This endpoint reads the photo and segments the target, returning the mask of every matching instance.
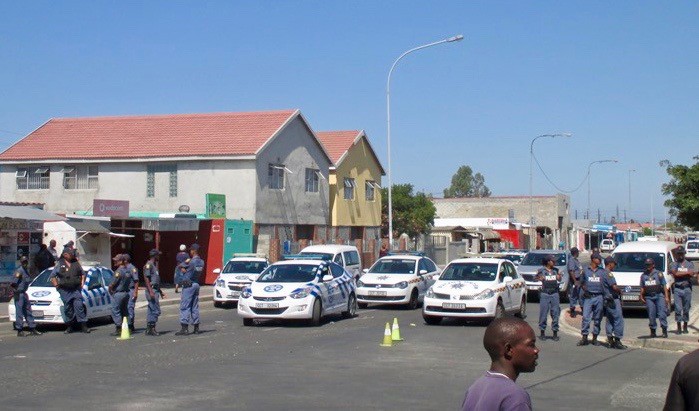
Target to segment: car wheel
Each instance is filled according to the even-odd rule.
[[[526,297],[523,297],[521,302],[520,307],[518,311],[515,315],[516,316],[523,319],[526,318]]]
[[[368,307],[368,303],[358,302],[358,308],[363,309],[369,308]]]
[[[254,320],[251,318],[244,318],[243,321],[243,325],[247,327],[255,325],[254,324]]]
[[[501,318],[505,315],[505,311],[502,301],[498,301],[493,319],[493,320]]]
[[[441,323],[442,319],[442,317],[431,316],[423,315],[423,318],[426,324],[431,325],[438,325]]]
[[[411,310],[418,308],[419,302],[418,293],[417,289],[414,289],[411,294],[411,296],[409,302],[408,302],[406,307]]]
[[[343,312],[343,317],[348,318],[352,318],[356,316],[357,308],[357,302],[356,298],[354,294],[350,294],[348,301],[347,311]]]
[[[310,325],[315,327],[320,325],[321,317],[321,309],[322,309],[320,301],[316,299],[313,304],[312,317],[310,320]]]
[[[223,303],[219,301],[214,301],[214,307],[218,308],[222,308],[223,307]]]

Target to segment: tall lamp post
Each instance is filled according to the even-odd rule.
[[[630,219],[631,211],[631,206],[632,202],[631,197],[631,173],[637,171],[634,169],[629,169],[628,172],[628,209],[629,217]]]
[[[389,250],[393,249],[393,236],[392,203],[392,185],[391,162],[391,151],[390,100],[390,88],[391,76],[398,62],[410,53],[423,49],[441,44],[457,42],[463,40],[464,36],[460,34],[455,36],[431,43],[419,46],[406,51],[396,59],[390,69],[388,74],[386,91],[387,105],[387,147],[388,177],[388,222],[389,226],[388,230],[389,240]]]
[[[590,174],[591,166],[595,164],[608,163],[617,163],[618,161],[614,159],[610,159],[606,160],[599,160],[589,163],[587,173],[588,190],[587,197],[587,219],[590,219],[590,191],[591,193],[590,186],[591,186],[590,181]]]
[[[533,244],[534,234],[533,228],[534,224],[533,209],[533,159],[534,161],[533,147],[536,140],[546,137],[550,138],[563,137],[570,137],[573,135],[570,133],[557,133],[553,134],[546,134],[540,135],[531,140],[530,147],[530,162],[529,185],[529,201],[530,205],[529,228],[529,249],[532,250],[534,248]]]

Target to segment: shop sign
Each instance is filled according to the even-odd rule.
[[[119,217],[125,218],[129,217],[129,201],[114,200],[94,199],[93,202],[93,215],[96,216]]]
[[[226,219],[226,197],[224,194],[220,194],[206,193],[206,212],[207,218],[216,219]]]

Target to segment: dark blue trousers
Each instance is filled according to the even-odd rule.
[[[129,293],[125,291],[121,292],[115,292],[112,296],[112,301],[111,314],[113,321],[116,326],[121,327],[123,321],[123,317],[128,317],[128,311],[127,307],[128,303]]]
[[[85,308],[82,297],[81,290],[65,290],[59,288],[58,291],[61,299],[64,305],[64,314],[67,324],[71,324],[74,322],[83,323],[87,322],[87,317]]]
[[[550,312],[551,320],[551,330],[557,332],[559,329],[560,303],[560,297],[558,292],[551,294],[540,292],[539,326],[540,330],[545,330],[547,325],[547,317]]]
[[[157,323],[159,316],[161,313],[159,301],[160,296],[159,292],[154,290],[154,295],[153,299],[146,291],[146,299],[148,303],[147,314],[147,324],[153,324]]]
[[[581,331],[582,335],[588,335],[591,321],[593,322],[593,335],[599,335],[600,331],[600,327],[603,311],[603,295],[591,295],[590,298],[584,299],[583,308],[583,314]]]
[[[608,337],[612,336],[616,337],[620,339],[623,338],[624,330],[624,320],[622,311],[621,300],[617,298],[614,300],[615,304],[615,308],[610,308],[605,306],[605,313],[606,319],[605,330]]]
[[[180,316],[180,324],[194,325],[199,324],[199,292],[200,288],[199,284],[193,282],[192,286],[182,289],[181,293]]]
[[[35,324],[28,296],[25,292],[20,294],[15,294],[14,302],[16,315],[15,329],[19,331],[23,329],[24,321],[26,321],[30,329],[35,328]]]
[[[674,295],[674,299],[675,315],[676,322],[689,322],[689,312],[691,307],[692,291],[691,287],[681,288],[675,287]]]
[[[667,308],[664,296],[659,294],[651,297],[645,297],[649,320],[649,325],[650,329],[656,329],[657,325],[656,320],[659,320],[662,328],[667,328]]]

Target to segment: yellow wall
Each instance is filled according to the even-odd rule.
[[[329,178],[330,190],[330,206],[333,226],[353,226],[376,227],[381,225],[381,190],[376,187],[374,201],[366,201],[366,181],[371,180],[381,185],[381,173],[380,168],[367,144],[366,139],[362,138],[358,143],[352,146],[344,159],[334,172],[331,171]],[[344,181],[345,177],[356,179],[355,195],[353,200],[344,200]]]

